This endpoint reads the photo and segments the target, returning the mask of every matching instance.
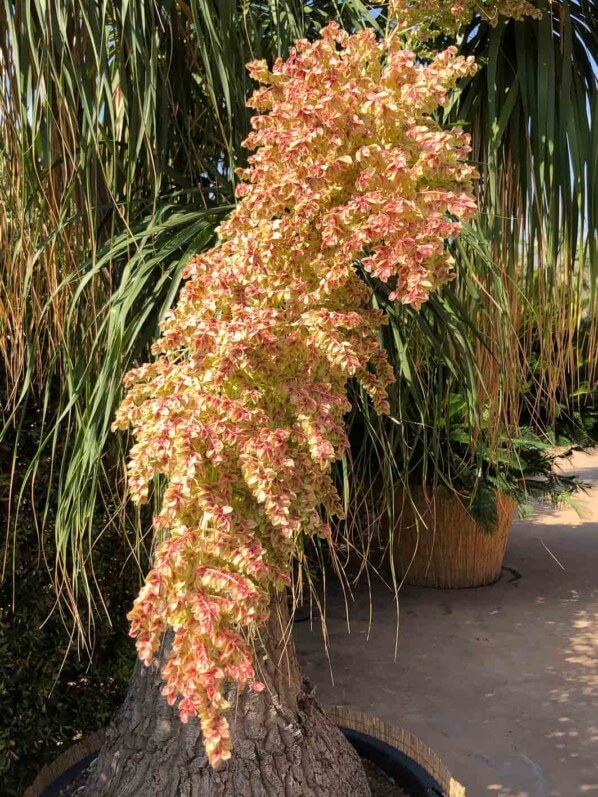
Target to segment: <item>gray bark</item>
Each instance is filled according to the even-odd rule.
[[[229,695],[233,707],[228,713],[233,743],[233,758],[215,771],[209,766],[201,741],[201,733],[197,721],[181,724],[176,707],[169,707],[161,693],[160,665],[136,665],[127,697],[110,730],[84,792],[85,797],[256,797],[369,797],[370,791],[361,762],[350,745],[318,705],[306,684],[302,684],[292,639],[288,637],[288,612],[279,602],[273,612],[257,655],[256,667],[267,688],[259,693],[246,691]]]

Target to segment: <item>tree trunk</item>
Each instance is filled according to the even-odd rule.
[[[84,792],[85,797],[262,797],[369,797],[370,790],[359,758],[338,729],[324,713],[301,678],[292,639],[288,631],[288,611],[283,603],[276,601],[257,656],[256,671],[268,688],[259,693],[248,690],[230,695],[232,708],[227,712],[233,743],[233,758],[217,770],[210,768],[203,748],[199,726],[195,718],[187,724],[181,723],[176,707],[169,706],[161,694],[160,666],[155,664],[148,668],[137,662],[127,697],[110,729]]]

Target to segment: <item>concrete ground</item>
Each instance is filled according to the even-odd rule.
[[[392,594],[380,583],[372,585],[372,614],[366,585],[359,590],[349,608],[350,636],[339,585],[330,586],[327,611],[329,659],[323,646],[319,622],[295,624],[295,636],[304,671],[317,686],[321,701],[360,709],[414,733],[440,756],[455,778],[465,785],[468,797],[588,797],[598,794],[598,486],[584,500],[585,512],[581,520],[572,510],[554,511],[545,509],[527,521],[515,521],[504,564],[522,575],[516,581],[508,570],[496,585],[470,590],[438,590],[406,587],[401,592],[398,649],[395,661],[396,611]],[[574,467],[582,478],[598,483],[598,456],[578,455]]]

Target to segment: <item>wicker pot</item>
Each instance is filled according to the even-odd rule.
[[[402,491],[397,497],[395,510],[397,519],[393,541],[393,557],[397,576],[410,585],[444,588],[457,588],[476,587],[492,583],[499,578],[509,533],[514,516],[516,506],[513,501],[499,492],[497,496],[497,523],[495,528],[488,530],[476,522],[459,499],[444,489],[424,492],[422,488],[411,490],[412,499],[415,503],[420,517],[418,524],[411,501]]]

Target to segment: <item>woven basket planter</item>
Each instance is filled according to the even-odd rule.
[[[499,492],[497,496],[497,522],[495,528],[487,529],[476,522],[459,499],[444,489],[425,492],[421,488],[410,491],[419,515],[418,522],[410,499],[402,492],[398,494],[395,507],[396,519],[392,553],[397,576],[409,585],[445,588],[461,588],[481,586],[495,582],[500,575],[509,533],[515,513],[516,504]]]

